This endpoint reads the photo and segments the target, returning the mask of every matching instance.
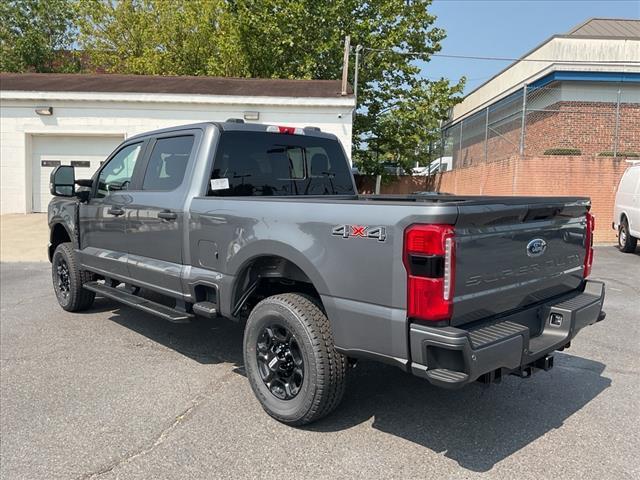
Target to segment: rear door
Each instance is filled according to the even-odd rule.
[[[459,325],[520,308],[575,290],[582,285],[585,254],[587,200],[567,202],[561,200],[539,199],[534,203],[527,203],[526,198],[520,205],[515,197],[509,204],[492,203],[461,206],[455,227],[456,235],[456,258],[454,310],[452,324]]]
[[[131,189],[135,187],[135,176],[140,169],[147,141],[139,140],[124,144],[108,158],[94,178],[94,183],[90,200],[86,203],[81,203],[79,208],[80,216],[81,249],[82,263],[91,269],[109,275],[128,276],[125,208],[132,200]]]
[[[189,184],[190,174],[202,136],[202,130],[192,129],[164,134],[151,138],[139,189],[131,194],[130,201],[125,207],[127,218],[127,237],[129,270],[133,279],[142,286],[147,286],[166,294],[177,297],[182,295],[181,283],[183,263],[183,236],[185,221],[185,201]]]

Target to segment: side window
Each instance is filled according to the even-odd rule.
[[[352,179],[345,156],[337,141],[321,137],[283,134],[264,132],[231,131],[223,133],[216,154],[211,179],[221,181],[212,183],[209,195],[222,196],[253,196],[324,195],[354,194]]]
[[[142,147],[142,143],[137,143],[125,147],[118,152],[106,165],[100,172],[98,179],[98,184],[96,194],[96,198],[103,198],[111,192],[116,191],[128,190],[134,170],[137,161]]]
[[[182,183],[188,162],[194,143],[194,136],[191,135],[187,136],[183,136],[158,139],[155,144],[151,153],[145,174],[142,188],[143,190],[168,191],[178,188]]]

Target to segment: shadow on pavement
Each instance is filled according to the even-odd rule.
[[[490,470],[494,465],[552,430],[560,427],[566,419],[578,411],[597,396],[611,384],[611,380],[601,375],[605,367],[602,363],[556,352],[556,365],[552,371],[536,373],[530,380],[507,376],[501,384],[489,387],[473,384],[459,390],[445,390],[432,386],[425,381],[401,372],[394,367],[362,361],[351,375],[346,396],[338,411],[329,417],[308,428],[314,431],[336,431],[346,429],[373,418],[373,428],[413,442],[454,460],[463,468],[479,472]],[[549,455],[556,455],[553,444],[549,444]]]
[[[529,379],[506,377],[501,384],[487,387],[475,384],[459,390],[443,390],[390,366],[364,361],[349,373],[347,392],[341,406],[328,417],[305,428],[311,431],[332,432],[350,428],[373,419],[373,428],[415,443],[454,460],[468,470],[482,472],[554,429],[596,397],[611,384],[611,380],[602,376],[605,366],[601,363],[562,353],[556,353],[555,368],[549,372],[539,372]],[[235,372],[244,375],[242,353],[243,327],[231,321],[199,319],[187,324],[173,324],[129,308],[118,308],[117,303],[99,298],[91,311],[114,310],[111,320],[187,357],[204,364],[229,363],[235,365]],[[553,444],[548,444],[549,455],[556,455]]]
[[[89,314],[107,311],[113,311],[110,320],[124,327],[134,331],[155,342],[203,364],[231,363],[235,365],[238,372],[242,374],[243,358],[242,352],[243,326],[227,319],[207,319],[198,317],[189,323],[175,324],[132,308],[124,307],[112,300],[98,297],[93,307],[85,313]]]

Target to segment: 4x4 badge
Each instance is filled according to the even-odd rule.
[[[375,227],[360,225],[351,225],[346,224],[342,225],[335,225],[332,230],[332,235],[341,237],[346,239],[349,238],[365,238],[374,239],[383,242],[386,240],[386,228],[381,226],[375,226]]]

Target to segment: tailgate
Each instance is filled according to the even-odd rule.
[[[512,198],[509,203],[494,203],[486,205],[464,205],[459,208],[459,216],[455,226],[456,244],[455,291],[452,325],[459,325],[524,307],[579,288],[582,284],[585,253],[586,215],[589,205],[588,199],[523,200],[521,204],[517,198]]]

